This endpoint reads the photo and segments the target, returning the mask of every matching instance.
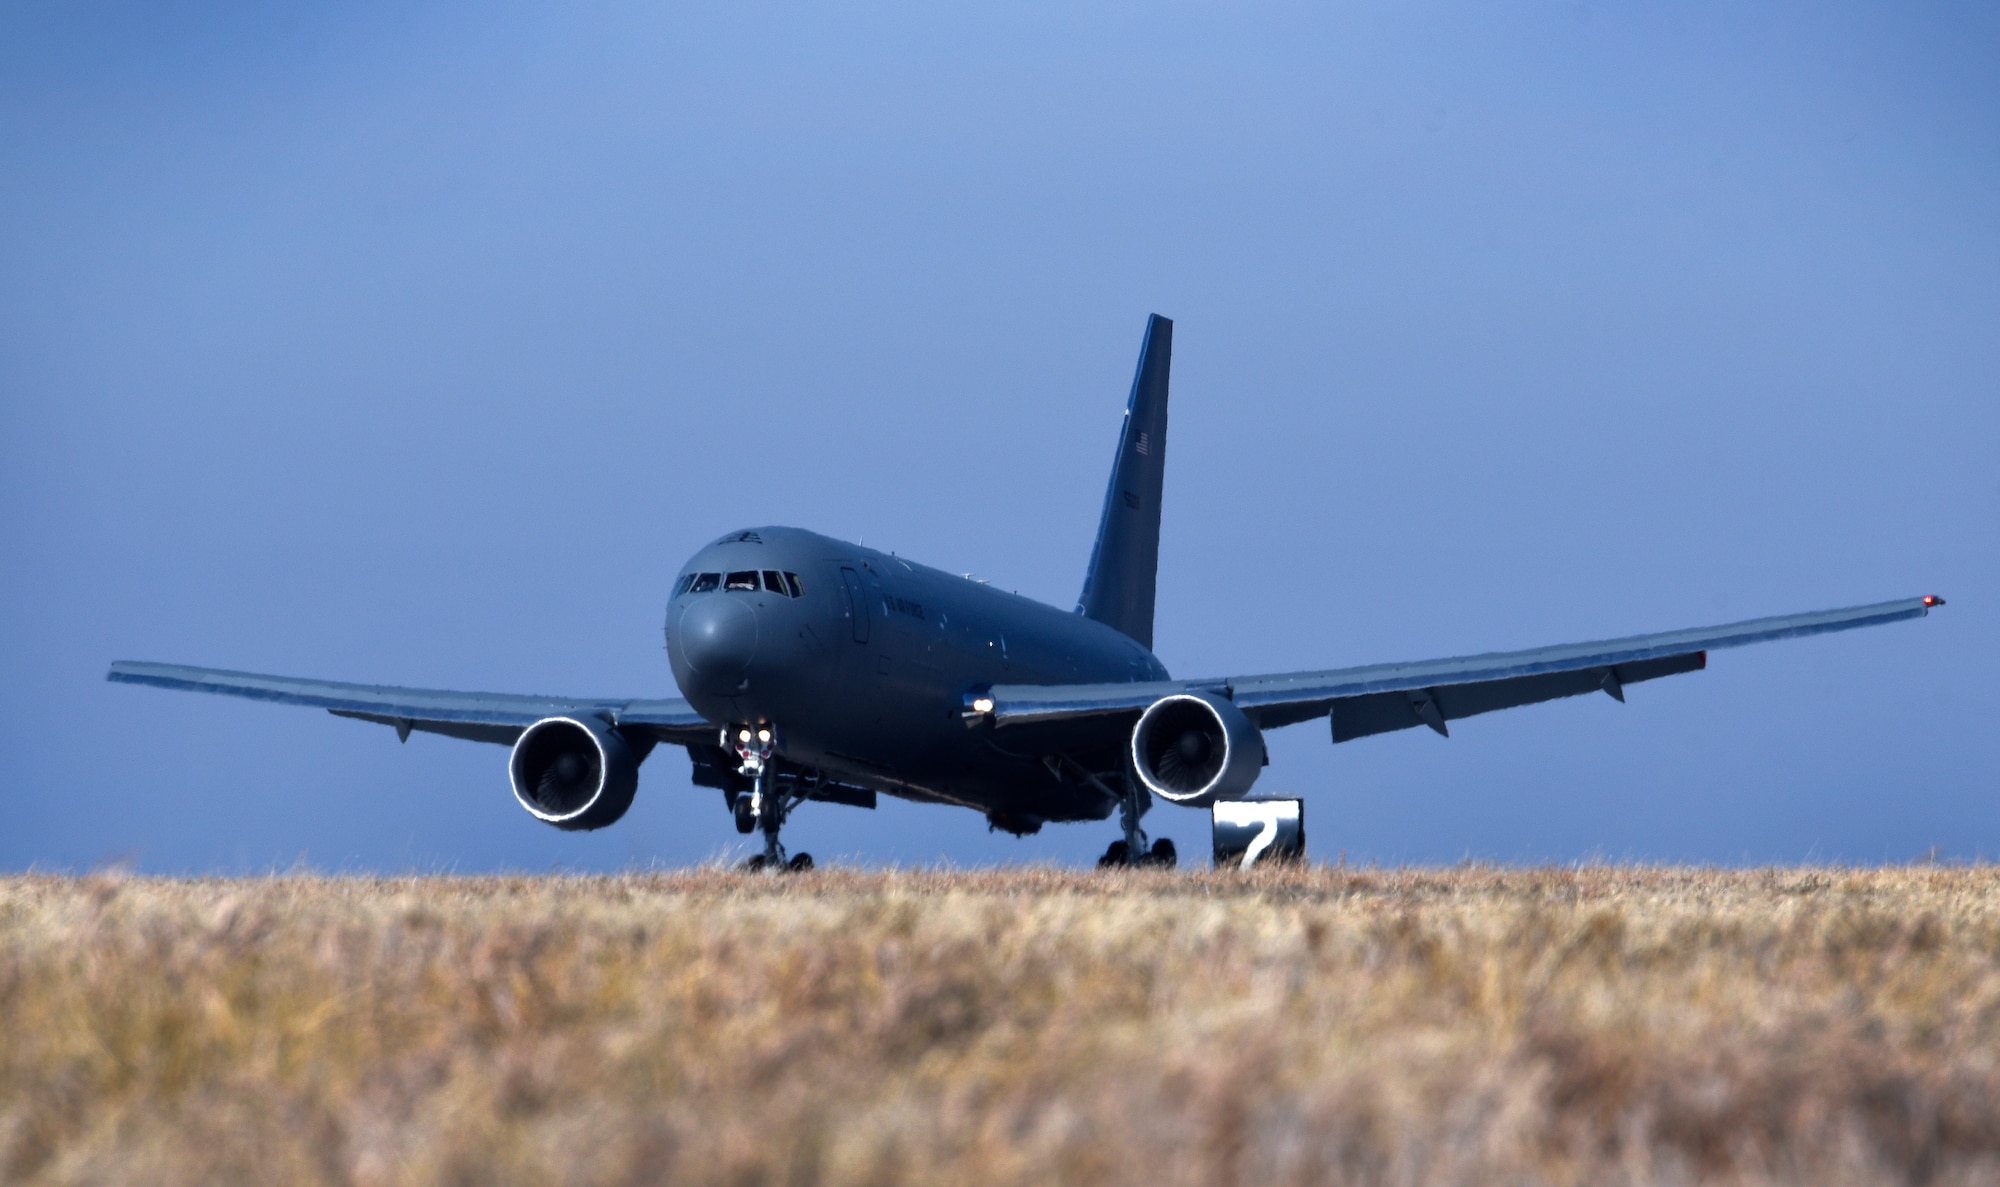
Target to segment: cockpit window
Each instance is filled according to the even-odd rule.
[[[731,572],[726,575],[715,573],[692,573],[683,575],[676,586],[673,596],[678,597],[684,594],[709,592],[719,589],[735,591],[756,591],[760,588],[784,597],[796,598],[803,597],[803,586],[797,574],[772,570]]]

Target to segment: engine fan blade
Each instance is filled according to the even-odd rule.
[[[1207,733],[1198,729],[1185,730],[1173,743],[1161,748],[1153,757],[1154,770],[1160,781],[1167,786],[1192,790],[1201,786],[1215,775],[1214,749]]]
[[[552,811],[566,809],[577,794],[586,791],[595,780],[594,763],[572,751],[561,754],[545,769],[537,785],[537,798],[544,808]]]

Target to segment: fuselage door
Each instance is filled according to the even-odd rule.
[[[842,566],[841,573],[845,599],[844,613],[851,623],[852,636],[855,642],[866,644],[869,638],[869,617],[866,598],[860,577],[854,569]]]

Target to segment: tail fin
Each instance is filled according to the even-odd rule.
[[[1110,626],[1151,648],[1165,458],[1172,321],[1154,313],[1149,319],[1094,548],[1076,612]]]

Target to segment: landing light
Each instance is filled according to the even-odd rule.
[[[757,730],[757,738],[760,743],[768,743],[771,739],[771,731],[767,728]]]
[[[995,703],[991,697],[980,697],[973,700],[972,707],[976,713],[989,714],[994,711]]]
[[[751,738],[751,733],[747,728],[739,731],[739,742],[748,743]]]

